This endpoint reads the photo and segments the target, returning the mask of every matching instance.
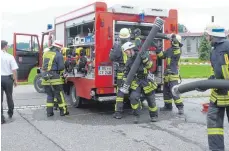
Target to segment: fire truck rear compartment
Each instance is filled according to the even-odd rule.
[[[137,27],[138,28],[141,30],[141,39],[144,41],[148,35],[152,27],[152,24],[144,23],[125,22],[123,21],[116,21],[115,24],[115,32],[114,41],[119,41],[119,37],[118,36],[119,32],[122,28],[126,28],[130,29],[131,33],[131,40],[134,41],[134,31]],[[163,60],[158,58],[157,59],[156,52],[154,51],[150,51],[150,55],[154,65],[150,71],[155,75],[155,79],[158,84],[160,85],[162,82],[162,76]],[[154,41],[157,45],[162,46],[163,46],[163,41],[164,40],[155,38],[152,42]],[[159,32],[162,33],[163,29]],[[116,83],[116,80],[115,81]],[[160,87],[159,88],[160,90]]]

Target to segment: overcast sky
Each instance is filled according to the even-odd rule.
[[[1,28],[1,35],[2,39],[6,39],[10,43],[12,43],[13,36],[13,32],[33,33],[41,35],[41,32],[46,30],[47,24],[52,23],[52,25],[55,17],[88,4],[95,1],[93,0],[30,0],[8,0],[4,1],[4,5],[1,4],[0,9],[2,13]],[[215,22],[223,26],[227,29],[229,29],[229,0],[220,0],[216,2],[216,0],[100,0],[106,2],[109,7],[115,4],[135,5],[143,7],[152,8],[173,8],[178,9],[178,21],[183,24],[192,32],[202,32],[205,27],[211,20],[211,16],[214,15],[215,17]]]

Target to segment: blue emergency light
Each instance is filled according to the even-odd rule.
[[[140,22],[144,22],[145,15],[143,11],[139,14]]]
[[[47,26],[47,30],[53,29],[52,28],[52,24],[48,24]]]

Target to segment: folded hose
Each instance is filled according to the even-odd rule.
[[[229,89],[229,80],[217,79],[212,79],[208,80],[201,80],[193,82],[192,82],[185,84],[177,85],[172,88],[172,94],[176,96],[180,96],[180,94],[191,91],[198,89],[202,90],[213,89]]]

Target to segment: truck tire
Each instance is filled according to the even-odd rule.
[[[75,86],[73,84],[70,89],[70,101],[73,107],[74,106],[76,108],[80,108],[82,105],[82,97],[81,99],[78,95],[77,97]]]
[[[39,93],[45,93],[45,89],[44,88],[41,84],[41,80],[42,80],[41,74],[37,74],[35,78],[34,79],[34,86],[35,90]]]

